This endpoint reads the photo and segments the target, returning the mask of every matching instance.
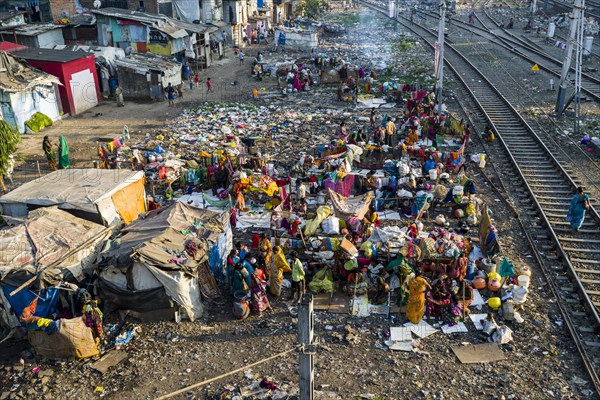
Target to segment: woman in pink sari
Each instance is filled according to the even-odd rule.
[[[303,87],[298,73],[297,72],[294,76],[293,83],[293,88],[300,92],[303,90]]]
[[[251,276],[251,284],[250,282],[251,296],[252,308],[257,314],[261,314],[264,310],[270,310],[271,308],[267,295],[266,288],[267,285],[266,280],[267,278],[264,270],[262,265],[257,265],[254,272]]]

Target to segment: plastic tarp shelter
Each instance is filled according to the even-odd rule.
[[[110,230],[105,229],[102,225],[79,218],[54,206],[31,211],[23,223],[0,230],[0,325],[11,328],[21,326],[16,317],[34,299],[36,292],[41,294],[35,315],[46,318],[55,310],[58,297],[56,288],[51,287],[63,281],[77,280],[86,275],[91,275],[95,253],[110,234]],[[10,295],[19,286],[35,277],[40,278],[28,287]]]
[[[0,283],[18,286],[35,275],[40,275],[41,281],[50,286],[73,277],[80,278],[84,273],[93,271],[90,258],[94,258],[94,249],[111,233],[101,225],[74,216],[53,206],[32,211],[22,224],[0,231]]]
[[[56,206],[83,218],[108,226],[118,221],[129,223],[137,218],[139,214],[146,211],[144,180],[144,173],[140,171],[93,169],[68,169],[55,171],[27,183],[1,197],[0,202],[4,215],[12,217],[25,217],[29,210],[41,207]]]
[[[333,211],[335,216],[341,219],[346,220],[352,217],[362,219],[369,209],[373,196],[371,192],[358,196],[352,198],[344,197],[330,189],[329,188],[328,192],[333,205]]]
[[[128,309],[139,312],[145,312],[170,308],[176,303],[181,307],[192,322],[203,314],[202,297],[212,299],[218,298],[220,294],[214,275],[211,271],[213,262],[220,264],[215,266],[217,271],[223,269],[226,255],[231,248],[232,236],[228,212],[218,212],[197,208],[181,202],[174,202],[170,206],[144,214],[136,221],[122,230],[123,235],[116,239],[98,258],[99,279],[97,283],[99,292],[111,309]]]

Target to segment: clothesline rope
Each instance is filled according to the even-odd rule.
[[[276,358],[281,357],[288,354],[301,348],[301,345],[297,345],[292,348],[269,357],[228,372],[201,382],[196,383],[178,390],[162,396],[156,399],[159,400],[165,400],[186,392],[193,389],[203,386],[226,377],[243,371],[249,368],[254,367],[272,360]]]

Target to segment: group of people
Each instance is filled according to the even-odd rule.
[[[58,169],[66,169],[70,167],[69,154],[69,149],[68,144],[66,139],[62,134],[59,138],[58,144],[56,146],[48,135],[47,135],[44,137],[42,145],[43,151],[47,160],[49,169],[52,171],[56,171]],[[55,145],[57,149],[55,151]]]
[[[283,248],[279,246],[272,247],[270,239],[264,234],[260,235],[256,234],[253,238],[253,253],[244,245],[238,242],[228,256],[226,274],[232,295],[236,297],[250,296],[252,309],[257,314],[271,310],[268,293],[277,298],[282,294],[284,273],[291,273],[292,284],[291,293],[289,299],[295,299],[298,303],[304,295],[304,281],[305,273],[303,265],[295,251],[290,252],[291,266],[286,257]]]
[[[183,85],[182,83],[174,87],[170,81],[164,89],[168,103],[168,107],[174,107],[175,105],[174,101],[176,96],[181,99],[183,98]],[[190,75],[188,79],[190,91],[195,86],[199,88],[200,84],[200,79],[197,73],[194,78]],[[206,88],[206,93],[208,94],[213,92],[213,87],[212,82],[210,77],[207,77],[205,82]]]
[[[246,45],[259,44],[261,43],[261,38],[265,44],[268,44],[268,39],[269,31],[264,23],[259,23],[254,29],[249,23],[246,28],[246,29],[242,31],[242,40]]]

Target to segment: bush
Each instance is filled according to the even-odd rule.
[[[21,139],[20,135],[16,129],[14,129],[3,120],[0,120],[0,173],[4,174],[7,170],[9,155],[13,154],[17,147],[17,145]]]

